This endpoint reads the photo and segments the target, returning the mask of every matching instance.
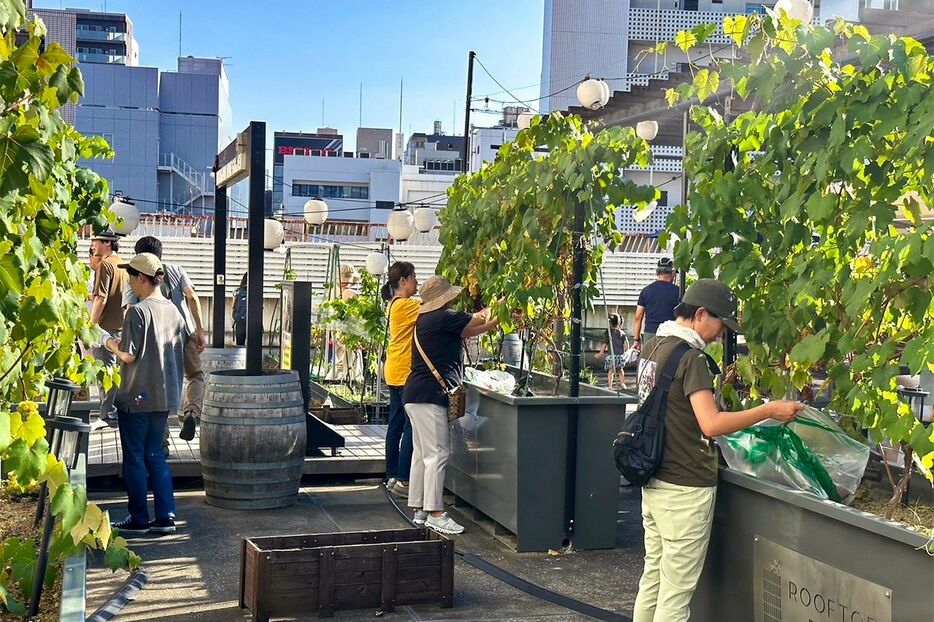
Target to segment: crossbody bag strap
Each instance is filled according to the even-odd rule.
[[[433,375],[445,391],[447,391],[448,387],[444,380],[425,353],[419,342],[417,334],[417,326],[413,334],[415,345],[420,355],[427,365]]]
[[[681,341],[668,356],[661,378],[656,381],[656,386],[662,391],[666,393],[669,389],[670,385],[673,380],[680,362],[686,353],[693,348],[687,342]]]

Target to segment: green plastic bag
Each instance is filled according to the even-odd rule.
[[[718,445],[729,467],[747,474],[816,495],[821,498],[843,503],[850,503],[863,476],[869,457],[869,447],[845,434],[828,415],[812,407],[806,407],[793,422],[783,424],[773,420],[768,420],[735,433],[717,438]]]

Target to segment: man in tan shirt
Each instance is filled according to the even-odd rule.
[[[95,276],[91,294],[91,321],[114,338],[119,338],[124,319],[123,297],[127,282],[127,272],[118,266],[122,261],[117,253],[119,246],[119,236],[111,232],[105,232],[92,237],[91,242],[93,252],[100,260],[95,272]],[[101,405],[99,419],[112,427],[117,427],[117,414],[114,402],[116,387],[114,386],[107,392],[101,384],[100,391]],[[92,349],[93,356],[107,367],[116,367],[117,360],[114,354],[99,344]]]

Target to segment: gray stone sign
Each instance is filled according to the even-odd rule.
[[[753,589],[755,610],[755,622],[892,622],[892,589],[863,579],[756,535],[754,545]]]

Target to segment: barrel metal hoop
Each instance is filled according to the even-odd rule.
[[[304,463],[304,457],[294,459],[290,461],[255,463],[232,463],[221,461],[209,460],[202,457],[200,462],[203,467],[231,471],[257,471],[270,470],[294,467]],[[248,484],[253,482],[244,482]]]
[[[273,402],[254,403],[238,402],[219,402],[212,400],[203,400],[203,406],[217,408],[235,408],[239,410],[266,410],[278,408],[303,408],[303,401]]]
[[[297,425],[305,422],[305,417],[273,418],[255,418],[215,416],[202,414],[200,422],[218,425],[239,425],[258,426],[263,425],[276,426]]]
[[[241,370],[212,370],[206,379],[206,385],[228,385],[241,386],[245,385],[256,386],[269,386],[282,385],[286,386],[298,384],[299,377],[297,372],[289,370],[282,370],[276,373],[267,373],[263,375],[249,375]]]

